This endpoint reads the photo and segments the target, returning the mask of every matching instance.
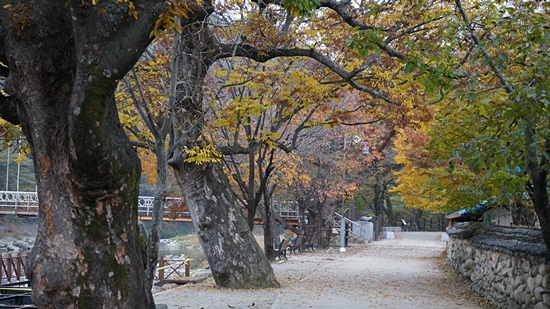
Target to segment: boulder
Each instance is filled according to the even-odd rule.
[[[12,253],[16,253],[20,251],[19,248],[19,247],[13,245],[9,245],[7,246],[6,247],[7,251]]]
[[[17,247],[22,250],[30,250],[29,243],[28,243],[24,241],[19,240],[12,243],[12,245]]]
[[[473,269],[475,265],[475,264],[474,260],[470,259],[468,259],[464,262],[463,266],[466,271],[469,271]]]
[[[536,304],[534,308],[535,309],[549,309],[549,307],[545,304],[543,303],[545,302],[540,302]]]

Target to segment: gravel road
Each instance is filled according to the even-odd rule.
[[[448,280],[438,266],[438,260],[445,248],[445,243],[440,241],[441,233],[415,232],[396,233],[396,239],[352,246],[344,253],[338,252],[338,248],[332,248],[328,251],[305,252],[301,255],[290,255],[288,261],[273,264],[273,268],[282,287],[278,289],[256,290],[233,290],[216,287],[211,279],[200,284],[181,286],[155,295],[156,304],[165,304],[170,308],[268,308],[272,309],[281,308],[358,308],[424,308],[428,309],[439,308],[451,309],[456,308],[481,308],[478,304],[464,297],[466,289]]]

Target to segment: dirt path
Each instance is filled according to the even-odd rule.
[[[339,253],[337,247],[327,251],[306,252],[301,255],[291,255],[286,262],[274,264],[273,267],[282,286],[280,289],[241,291],[236,291],[215,287],[212,281],[203,284],[179,287],[156,295],[156,302],[167,304],[169,308],[318,308],[398,308],[402,309],[413,308],[473,308],[482,308],[474,302],[466,299],[462,296],[465,291],[463,287],[458,287],[445,278],[445,274],[438,267],[438,260],[446,244],[440,241],[441,233],[410,232],[396,234],[396,238],[363,245],[356,245],[349,248],[346,253]]]

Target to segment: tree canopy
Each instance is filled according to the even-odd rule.
[[[40,282],[34,296],[45,306],[55,300],[71,304],[92,304],[94,299],[103,299],[105,306],[122,306],[142,301],[152,308],[150,291],[136,301],[122,284],[88,270],[93,261],[135,283],[134,290],[143,292],[142,275],[136,275],[140,262],[134,203],[139,172],[138,159],[132,146],[145,146],[162,155],[162,191],[167,175],[164,165],[170,164],[186,198],[218,283],[232,287],[255,286],[258,274],[269,274],[266,286],[279,285],[234,207],[233,193],[241,190],[237,198],[253,215],[263,194],[265,207],[271,188],[291,189],[321,227],[334,213],[337,203],[352,197],[365,182],[373,188],[372,208],[379,215],[389,194],[398,192],[408,207],[437,211],[453,211],[487,201],[495,206],[521,202],[535,207],[547,244],[550,249],[550,210],[548,194],[548,172],[550,167],[549,70],[549,2],[475,0],[446,2],[431,0],[378,2],[323,0],[291,0],[198,2],[112,1],[94,0],[48,5],[33,2],[3,3],[0,15],[0,113],[7,122],[0,123],[4,135],[11,138],[20,130],[11,124],[19,124],[28,141],[35,164],[41,204],[39,241],[31,262],[33,278]],[[250,279],[241,280],[235,266],[222,260],[228,253],[235,262],[240,253],[229,249],[238,242],[250,252],[249,263],[237,263]],[[71,255],[60,258],[50,249],[58,247],[60,234],[67,241]],[[58,267],[80,270],[78,279],[66,274],[58,281],[54,269]],[[119,95],[115,106],[115,88],[124,77],[129,96]],[[369,158],[354,155],[353,142],[368,148]],[[174,54],[169,55],[171,41],[159,34],[175,30]],[[234,225],[213,228],[212,218]],[[225,236],[222,249],[208,242]],[[83,282],[92,275],[99,288]],[[98,291],[119,291],[119,298]],[[226,175],[234,175],[232,193]],[[111,245],[104,248],[98,243],[109,238]],[[69,288],[79,283],[83,294]],[[154,46],[146,47],[155,36],[160,36]],[[131,69],[144,51],[141,64]],[[130,140],[123,131],[135,134]]]

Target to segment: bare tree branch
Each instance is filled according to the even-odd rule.
[[[220,59],[237,56],[245,57],[260,62],[265,62],[278,57],[307,57],[315,60],[322,64],[329,69],[340,76],[343,80],[356,89],[370,94],[374,98],[380,99],[391,104],[396,105],[398,104],[380,92],[360,84],[359,84],[353,79],[358,72],[351,73],[343,69],[329,58],[313,49],[293,48],[288,49],[284,48],[276,48],[266,51],[261,51],[250,45],[241,43],[237,44],[227,44],[219,43],[220,53],[216,55],[216,59]]]
[[[462,17],[471,37],[474,41],[477,48],[479,48],[482,53],[487,60],[491,68],[501,83],[508,94],[512,94],[513,90],[509,83],[495,63],[492,56],[488,52],[484,46],[482,45],[478,36],[470,21],[468,16],[463,8],[461,0],[455,0],[455,3],[459,12]]]

